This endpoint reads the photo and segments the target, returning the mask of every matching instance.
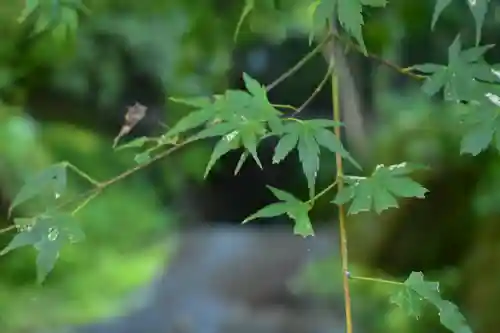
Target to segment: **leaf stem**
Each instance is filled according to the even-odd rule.
[[[0,234],[6,233],[15,229],[16,227],[15,225],[11,225],[2,229],[0,229]]]
[[[190,138],[160,153],[152,158],[146,162],[138,165],[133,168],[129,169],[122,173],[106,181],[98,183],[97,187],[103,190],[113,184],[129,176],[142,169],[167,156],[188,144],[196,140],[192,138]]]
[[[178,144],[160,153],[152,158],[146,162],[138,165],[121,173],[114,177],[108,180],[101,182],[96,182],[95,188],[89,191],[85,194],[86,198],[72,213],[73,215],[87,204],[105,189],[110,186],[124,179],[138,171],[169,155],[182,147],[196,140],[194,138],[189,138]],[[60,208],[64,207],[75,200],[71,200],[62,204],[62,205],[57,208]]]
[[[373,59],[386,66],[396,71],[401,74],[405,75],[417,80],[424,80],[427,76],[416,74],[411,72],[411,68],[403,68],[379,56],[372,53],[365,52],[361,47],[349,39],[342,36],[336,31],[331,30],[330,34],[345,45],[353,48],[357,51],[363,54],[367,57]]]
[[[292,117],[296,115],[305,109],[310,102],[319,94],[331,76],[333,70],[332,66],[329,66],[328,70],[322,80],[318,85],[311,95],[308,98],[292,115]]]
[[[63,162],[68,168],[72,170],[76,173],[81,177],[85,179],[90,183],[95,186],[98,186],[99,182],[94,179],[86,173],[71,163],[66,161],[67,162]]]
[[[428,76],[413,73],[411,67],[407,68],[403,68],[375,54],[366,52],[358,45],[349,39],[342,36],[335,30],[331,30],[322,41],[312,50],[293,66],[265,88],[268,92],[274,88],[296,72],[306,64],[310,60],[314,57],[314,55],[322,50],[323,46],[333,38],[337,39],[345,45],[353,48],[357,51],[364,54],[367,57],[373,59],[386,66],[396,71],[401,74],[405,75],[417,80],[423,80]]]
[[[297,108],[291,105],[283,104],[270,104],[274,107],[277,108],[290,109],[296,111],[297,109]]]
[[[267,93],[289,77],[291,76],[301,68],[318,53],[322,50],[323,46],[332,38],[332,34],[328,34],[316,47],[307,54],[299,61],[295,65],[289,69],[279,77],[266,87]]]
[[[343,275],[344,307],[345,305],[346,333],[353,333],[351,302],[349,283],[348,256],[348,253],[345,210],[343,205],[338,205],[338,216],[340,227],[340,238],[341,260]],[[335,71],[335,64],[334,53],[331,51],[329,62],[329,66],[334,69],[331,73],[332,104],[333,108],[333,120],[340,123],[341,119],[339,97],[338,77]],[[343,167],[341,154],[337,151],[336,155],[337,179],[337,188],[339,192],[343,189]],[[340,141],[341,139],[341,132],[340,127],[335,127],[334,132]]]
[[[314,203],[314,202],[336,186],[338,182],[338,179],[337,179],[327,187],[317,194],[311,199],[306,202],[306,203],[310,204]]]
[[[355,280],[365,281],[372,282],[388,284],[395,285],[403,285],[403,283],[401,282],[390,280],[383,279],[377,278],[368,277],[356,276],[350,276],[350,279]]]
[[[101,193],[100,188],[95,188],[97,189],[94,189],[93,193],[92,193],[84,200],[72,211],[71,215],[75,215],[82,209],[91,201]]]

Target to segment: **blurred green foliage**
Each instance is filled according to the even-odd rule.
[[[163,233],[173,220],[173,216],[164,210],[158,202],[154,190],[141,176],[131,181],[118,185],[105,194],[88,209],[82,211],[78,218],[82,223],[89,240],[65,250],[60,263],[49,284],[40,288],[34,285],[34,254],[32,249],[24,249],[1,258],[2,280],[0,287],[3,313],[1,318],[8,318],[9,322],[1,321],[4,330],[25,325],[37,325],[65,318],[53,318],[54,314],[63,312],[63,317],[78,319],[94,315],[111,300],[125,291],[151,277],[160,261],[165,257],[164,244],[158,250],[158,238],[154,234]],[[2,142],[0,148],[2,159],[1,177],[4,193],[14,193],[24,177],[55,161],[62,160],[76,160],[84,168],[99,178],[109,177],[134,164],[122,156],[109,154],[109,146],[106,141],[92,133],[70,126],[51,124],[38,125],[14,108],[4,106],[0,109]],[[58,299],[75,305],[75,309],[87,308],[86,312],[73,313],[69,307],[46,307],[42,301],[40,310],[33,299],[46,298],[54,302]],[[70,193],[81,193],[86,186],[70,178]],[[25,311],[36,313],[41,317],[32,317],[26,322]],[[3,245],[12,235],[6,233],[2,238]]]

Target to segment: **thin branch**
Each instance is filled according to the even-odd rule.
[[[318,199],[324,195],[336,186],[338,182],[338,179],[337,179],[327,187],[317,194],[311,199],[305,203],[312,204]]]
[[[336,31],[329,32],[338,40],[347,46],[354,49],[359,52],[364,54],[367,57],[373,59],[390,68],[396,71],[401,74],[405,75],[417,80],[422,80],[426,78],[426,76],[417,74],[411,72],[411,68],[403,68],[379,56],[372,53],[367,52],[365,53],[361,47],[349,39],[342,36]]]
[[[167,156],[188,144],[194,141],[194,139],[188,139],[160,153],[148,161],[144,163],[138,165],[133,168],[126,171],[106,181],[99,183],[98,187],[102,190],[119,181],[152,164],[157,161]]]
[[[290,109],[296,111],[297,111],[297,108],[291,105],[283,104],[271,104],[273,107],[277,108]]]
[[[343,285],[345,309],[346,329],[346,333],[353,333],[351,302],[349,283],[348,256],[347,236],[346,227],[346,219],[344,205],[338,205],[338,216],[340,227],[340,238],[341,260],[343,275]],[[333,120],[340,123],[341,119],[339,97],[338,77],[335,71],[335,58],[334,52],[330,52],[329,66],[334,69],[331,75],[332,100],[333,112]],[[337,180],[337,187],[338,191],[342,191],[344,185],[343,180],[343,168],[342,157],[339,151],[336,154]],[[340,142],[341,140],[341,134],[340,127],[335,127],[334,131]]]
[[[328,70],[322,80],[313,92],[303,104],[298,108],[296,110],[292,115],[292,117],[296,115],[305,109],[310,102],[319,94],[331,76],[333,69],[331,66],[328,69]]]
[[[72,211],[71,215],[75,215],[89,203],[101,193],[100,188],[95,188],[93,192],[80,204]]]
[[[274,81],[265,88],[268,92],[274,88],[282,82],[291,76],[301,68],[318,53],[322,50],[323,46],[333,37],[329,33],[319,44],[292,67],[284,73]]]
[[[94,179],[89,175],[71,163],[69,162],[64,162],[66,166],[72,170],[80,176],[85,179],[90,183],[95,186],[98,186],[99,182]]]
[[[12,225],[5,228],[1,229],[0,230],[0,234],[3,234],[13,230],[17,228],[16,227],[15,225]]]
[[[377,278],[366,277],[358,276],[350,276],[350,279],[355,280],[380,283],[395,285],[403,285],[404,283],[396,281],[383,279]]]

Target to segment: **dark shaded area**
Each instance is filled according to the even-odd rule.
[[[480,161],[488,158],[484,156],[471,158],[461,167],[451,168],[438,172],[425,182],[426,186],[430,191],[425,201],[409,201],[404,204],[404,209],[394,212],[394,216],[386,222],[387,231],[380,243],[378,251],[371,254],[370,262],[393,276],[399,276],[403,278],[413,271],[434,271],[459,265],[464,260],[471,248],[474,236],[473,214],[468,196],[477,188],[481,175]],[[456,179],[460,179],[459,191],[456,186]],[[421,244],[416,252],[415,244]],[[412,235],[409,243],[407,235]]]

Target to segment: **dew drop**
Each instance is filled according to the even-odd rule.
[[[234,131],[230,133],[225,135],[224,138],[227,142],[229,142],[233,140],[238,134],[238,131]]]
[[[48,236],[49,241],[55,241],[57,238],[59,234],[59,232],[57,228],[49,228],[48,235]]]
[[[30,224],[25,224],[23,225],[17,225],[16,227],[19,232],[27,232],[31,231],[32,227],[32,225]]]

